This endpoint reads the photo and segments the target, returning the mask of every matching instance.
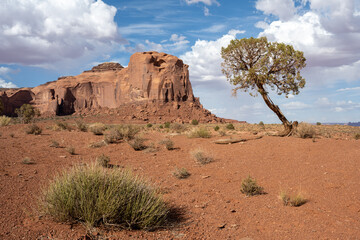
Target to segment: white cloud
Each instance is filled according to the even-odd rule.
[[[138,24],[133,24],[123,27],[119,27],[119,32],[124,35],[141,35],[154,36],[163,35],[167,33],[162,29],[168,27],[168,24],[153,24],[142,23]]]
[[[19,64],[32,65],[56,62],[65,59],[81,58],[87,54],[98,51],[107,47],[114,43],[123,41],[119,36],[114,18],[116,12],[116,8],[108,5],[101,1],[89,0],[57,1],[58,0],[11,0],[0,4],[0,63],[14,63]]]
[[[10,68],[1,66],[0,69],[0,75],[6,75],[12,71]]]
[[[344,88],[336,90],[337,92],[352,91],[359,91],[360,89],[360,87],[355,87],[351,88]]]
[[[17,86],[11,82],[7,82],[4,80],[0,78],[0,88],[17,88]]]
[[[196,32],[202,32],[213,33],[217,33],[222,31],[226,29],[227,26],[223,24],[217,24],[213,25],[207,28],[202,29]]]
[[[271,14],[276,16],[280,18],[280,20],[288,20],[292,18],[295,14],[296,10],[294,3],[292,0],[258,0],[256,3],[256,9],[263,11],[266,14]]]
[[[198,3],[202,3],[206,5],[210,5],[209,6],[213,4],[218,5],[216,6],[220,6],[220,3],[215,0],[185,0],[185,2],[189,5]]]
[[[218,84],[223,86],[226,85],[226,79],[223,75],[221,71],[221,63],[222,61],[220,53],[222,47],[226,47],[236,36],[238,34],[244,33],[244,31],[232,30],[228,32],[230,33],[224,35],[220,38],[214,41],[201,40],[197,40],[191,48],[191,50],[180,56],[180,57],[185,63],[189,65],[190,77],[193,84],[198,84],[201,82],[205,82],[210,81],[208,85],[209,87],[211,81],[216,82],[214,85],[215,88]]]
[[[210,11],[205,5],[204,7],[204,15],[206,16],[210,16]]]
[[[282,105],[284,109],[294,110],[305,109],[310,107],[309,105],[302,102],[296,101],[292,101],[294,102],[291,102],[283,104]]]

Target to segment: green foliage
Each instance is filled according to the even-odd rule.
[[[248,178],[244,179],[241,184],[241,192],[247,195],[248,196],[252,196],[257,195],[264,194],[264,192],[263,188],[257,185],[256,180],[248,176]]]
[[[149,122],[146,126],[149,128],[151,128],[153,125],[150,123]]]
[[[159,129],[163,129],[164,128],[162,124],[161,126],[160,124]]]
[[[0,116],[0,126],[6,126],[10,124],[11,120],[11,118],[6,116]]]
[[[221,128],[219,126],[215,126],[214,129],[216,131],[217,131]]]
[[[231,123],[230,123],[226,125],[226,128],[230,130],[234,130],[235,128],[233,124]]]
[[[32,124],[30,125],[25,128],[25,132],[28,134],[40,135],[42,133],[42,129],[37,125],[36,124]]]
[[[191,122],[192,125],[198,125],[199,123],[199,121],[195,119],[194,118]]]
[[[164,125],[165,128],[170,128],[170,122],[165,122]]]
[[[316,125],[320,126],[321,124],[322,126],[321,122],[317,122]]]
[[[199,127],[201,128],[195,128],[190,131],[188,135],[189,138],[209,138],[211,137],[211,133],[204,127]]]
[[[279,95],[284,93],[286,96],[292,92],[296,96],[299,92],[299,88],[305,87],[305,80],[300,74],[300,70],[306,66],[306,60],[301,51],[296,51],[291,45],[287,45],[283,43],[272,42],[268,42],[266,37],[256,38],[250,38],[236,39],[231,41],[229,45],[221,50],[221,55],[224,61],[222,64],[222,70],[230,83],[237,86],[233,91],[242,90],[247,91],[255,90],[255,95],[259,92],[263,90],[263,85],[269,86],[271,90],[276,90]]]
[[[22,123],[30,123],[35,116],[36,114],[36,112],[33,106],[29,104],[23,104],[20,108],[16,109],[15,108],[15,112],[19,118]]]
[[[174,172],[173,173],[174,176],[179,179],[183,179],[187,178],[191,175],[187,170],[186,168],[176,168]]]
[[[166,203],[162,199],[157,190],[138,177],[134,177],[131,172],[119,169],[107,169],[94,165],[90,166],[76,166],[68,172],[64,172],[58,176],[52,181],[47,189],[44,189],[41,204],[40,206],[44,213],[49,215],[58,221],[84,222],[89,226],[110,225],[116,225],[126,227],[132,229],[141,229],[150,230],[164,225],[167,219],[169,210]]]
[[[110,158],[107,156],[103,154],[99,155],[96,159],[96,163],[100,166],[104,167],[108,167],[109,161],[110,163]]]

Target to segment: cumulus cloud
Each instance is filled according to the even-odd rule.
[[[293,1],[291,0],[258,0],[255,6],[258,10],[262,11],[266,14],[271,14],[276,16],[280,18],[280,20],[288,20],[292,18],[295,14],[296,13],[296,9]]]
[[[210,16],[210,11],[205,5],[204,10],[204,15],[206,16]]]
[[[10,68],[1,66],[0,69],[0,75],[6,75],[12,71]]]
[[[13,0],[3,2],[0,6],[0,63],[12,63],[28,65],[33,65],[56,62],[65,59],[74,59],[82,57],[88,53],[103,49],[114,43],[123,41],[118,33],[114,17],[116,13],[116,8],[108,5],[101,1],[89,0],[58,1],[56,0]]]
[[[360,103],[349,100],[333,101],[329,100],[327,97],[323,97],[321,98],[320,98],[315,101],[315,105],[323,109],[327,109],[328,111],[343,112],[356,111],[360,110]]]
[[[7,82],[4,80],[0,78],[0,88],[17,88],[17,86],[11,82]]]
[[[191,80],[194,85],[199,84],[206,81],[208,86],[213,82],[213,87],[223,86],[227,83],[221,71],[221,64],[222,60],[220,54],[222,47],[226,47],[230,42],[231,40],[235,39],[237,34],[241,34],[245,31],[231,30],[220,38],[214,41],[201,40],[197,40],[191,48],[192,49],[179,57],[189,66],[190,76]]]
[[[283,109],[294,110],[305,109],[310,107],[309,105],[299,101],[294,101],[292,102],[291,102],[283,104],[281,105],[285,108]]]
[[[202,3],[206,5],[210,5],[209,6],[213,4],[218,5],[216,6],[220,6],[220,3],[215,0],[185,0],[185,2],[189,5],[198,3]]]

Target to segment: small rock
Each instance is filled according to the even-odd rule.
[[[61,158],[66,158],[66,156],[58,156]]]
[[[225,228],[226,224],[227,223],[222,223],[217,226],[218,229],[222,229]]]
[[[204,179],[211,177],[209,176],[200,176]]]

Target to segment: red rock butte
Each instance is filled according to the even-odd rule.
[[[232,121],[219,118],[212,114],[201,105],[198,98],[194,97],[189,76],[188,65],[184,64],[182,60],[174,56],[165,53],[151,52],[143,52],[132,54],[128,67],[125,68],[118,63],[106,62],[76,76],[60,77],[57,81],[49,82],[33,88],[10,89],[2,92],[1,97],[4,107],[4,114],[14,116],[15,109],[26,103],[31,104],[40,110],[41,114],[47,116],[51,115],[92,114],[100,113],[117,114],[120,119],[159,122],[169,121],[174,122],[188,122],[194,119],[204,122],[225,122]]]

